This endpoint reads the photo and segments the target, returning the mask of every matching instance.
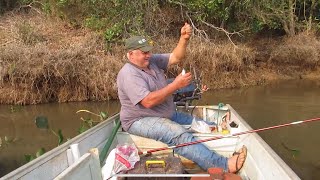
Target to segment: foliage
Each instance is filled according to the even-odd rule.
[[[95,120],[89,117],[85,118],[81,117],[80,119],[82,120],[80,127],[78,130],[79,135],[80,134],[84,132],[94,126],[102,121],[107,119],[108,117],[108,113],[102,111],[98,114],[92,112],[88,110],[79,110],[75,113],[85,112],[96,116],[99,117],[99,120]]]
[[[10,108],[10,112],[13,113],[17,112],[21,110],[22,106],[18,105],[11,105]]]
[[[240,17],[238,13],[242,11],[238,11],[238,9],[242,9],[243,10],[247,8],[247,2],[249,1],[243,1],[235,2],[237,1],[215,0],[216,1],[208,0],[189,0],[183,1],[183,5],[182,1],[176,0],[170,0],[169,2],[177,5],[181,5],[181,3],[186,9],[187,13],[190,13],[192,16],[192,18],[199,22],[200,21],[206,21],[210,23],[215,24],[219,26],[225,26],[226,23],[232,23]]]
[[[285,31],[287,35],[293,35],[297,33],[295,32],[300,32],[305,30],[309,30],[314,23],[319,22],[315,17],[316,14],[319,13],[317,9],[319,9],[320,7],[319,1],[313,0],[276,0],[278,1],[270,0],[263,0],[253,6],[254,14],[264,25],[271,29],[281,29]]]
[[[12,10],[17,4],[17,2],[20,0],[0,0],[0,15],[6,11]]]
[[[274,49],[270,55],[269,61],[276,65],[281,65],[289,67],[290,66],[296,66],[300,68],[303,67],[303,69],[315,69],[320,61],[320,55],[319,51],[320,47],[320,42],[316,39],[314,35],[309,34],[305,33],[301,33],[293,37],[284,38],[283,42],[279,42],[277,46],[274,47]]]
[[[223,27],[229,30],[240,30],[247,26],[254,32],[259,32],[265,29],[283,30],[289,35],[293,35],[297,32],[310,29],[314,22],[320,22],[315,17],[319,16],[319,10],[320,6],[319,1],[313,0],[300,0],[296,1],[290,0],[266,0],[256,1],[252,0],[240,1],[218,0],[213,1],[207,0],[188,0],[184,1],[176,0],[169,0],[169,2],[181,6],[187,13],[191,14],[191,19],[193,19],[197,22],[205,21],[219,27]]]
[[[213,49],[213,39],[220,44],[221,33],[217,33],[216,30],[238,31],[261,35],[272,32],[285,32],[289,35],[305,30],[310,34],[312,28],[319,27],[319,1],[290,1],[295,10],[289,8],[289,1],[262,0],[261,2],[250,0],[242,1],[210,0],[169,0],[165,1],[149,0],[138,1],[112,0],[90,0],[86,1],[72,0],[59,1],[55,0],[34,0],[30,1],[19,1],[21,6],[16,9],[13,16],[9,13],[4,16],[0,33],[0,103],[11,104],[32,104],[52,102],[91,101],[117,99],[116,84],[116,76],[125,61],[123,57],[123,47],[121,41],[131,35],[142,34],[156,40],[156,52],[170,52],[176,44],[180,27],[187,19],[194,28],[195,35],[197,31],[206,33],[208,38],[204,41],[194,36],[190,45],[196,42],[196,46],[188,46],[188,56],[195,57],[186,62],[196,66],[201,66],[200,71],[209,72],[213,71],[222,76],[227,72],[228,79],[233,77],[229,74],[240,76],[239,72],[243,73],[241,77],[248,80],[251,76],[245,73],[253,72],[261,68],[254,68],[254,66],[267,65],[274,63],[278,64],[282,62],[281,58],[298,60],[302,63],[292,63],[296,65],[310,66],[317,65],[318,48],[309,46],[304,48],[302,46],[284,49],[287,51],[262,51],[263,64],[256,65],[262,60],[260,54],[257,61],[254,52],[257,41],[242,48],[234,49],[226,44]],[[219,86],[219,88],[237,86],[238,82],[233,83],[226,83]],[[239,47],[246,39],[242,36],[233,44]],[[254,84],[256,80],[238,81],[242,84]],[[201,53],[201,63],[196,64],[192,62],[198,58]],[[206,84],[211,85],[217,82],[208,78]],[[28,14],[26,9],[32,9],[32,13]],[[286,56],[282,56],[277,53],[285,52]],[[235,33],[228,33],[234,38]],[[38,12],[41,8],[45,13]],[[217,61],[220,57],[224,61]],[[315,52],[312,56],[307,54]],[[212,85],[218,87],[217,83]],[[290,58],[291,54],[295,58]]]
[[[130,1],[124,0],[89,0],[85,1],[73,0],[57,0],[53,1],[47,0],[17,0],[13,1],[1,0],[0,4],[4,5],[0,11],[10,10],[9,7],[13,7],[19,4],[20,6],[29,5],[38,7],[48,14],[55,15],[61,18],[69,20],[73,24],[85,26],[101,32],[108,44],[118,43],[125,37],[129,36],[129,34],[144,33],[155,30],[155,27],[164,27],[171,21],[169,16],[163,16],[164,20],[160,25],[157,25],[157,14],[168,11],[173,7],[175,12],[181,12],[173,15],[177,18],[194,21],[196,26],[205,28],[201,22],[206,22],[215,26],[224,28],[230,31],[237,31],[249,28],[253,32],[259,32],[268,29],[284,30],[289,36],[293,33],[316,27],[319,22],[319,14],[320,4],[318,0],[263,0],[259,1],[251,0],[240,1],[230,0],[168,0],[164,1],[160,0],[134,0]],[[173,22],[171,26],[176,26]]]
[[[62,144],[64,140],[64,136],[63,136],[61,128],[60,130],[59,128],[57,132],[55,132],[55,131],[51,129],[51,131],[54,135],[58,137],[58,146]]]
[[[10,137],[8,136],[4,136],[3,141],[1,136],[0,138],[0,148],[6,146],[7,146],[12,143],[18,140],[15,138]]]
[[[35,125],[36,123],[37,128],[44,129],[48,129],[49,127],[48,121],[47,117],[43,116],[37,116],[35,120]]]
[[[33,0],[18,0],[20,4],[24,5],[33,3],[35,1]]]
[[[61,128],[60,130],[59,128],[57,132],[50,128],[49,125],[48,118],[45,116],[37,116],[35,120],[35,125],[36,123],[37,128],[42,129],[49,129],[53,134],[54,135],[58,138],[58,146],[62,144],[64,140],[64,136],[63,136]]]
[[[72,20],[78,21],[85,26],[101,32],[105,39],[108,44],[121,42],[122,37],[127,35],[128,33],[143,32],[144,30],[144,21],[143,17],[145,13],[149,10],[148,5],[152,3],[157,6],[157,2],[153,0],[146,0],[142,1],[134,0],[133,1],[119,0],[105,1],[107,0],[90,0],[86,1],[68,0],[59,0],[58,3],[50,5],[63,14],[63,17]]]
[[[106,21],[107,21],[106,19],[97,17],[98,16],[91,15],[91,16],[85,19],[84,22],[84,26],[85,26],[94,30],[101,30],[105,28],[106,26]]]
[[[24,155],[26,163],[27,162],[29,162],[42,155],[47,151],[43,148],[41,148],[38,150],[37,151],[35,155],[31,154],[26,154]]]
[[[298,156],[300,155],[301,151],[298,149],[288,147],[284,142],[281,142],[281,144],[284,148],[285,149],[290,153],[292,154],[292,158],[294,159]]]
[[[24,43],[28,45],[34,45],[38,42],[41,42],[45,40],[39,33],[36,33],[36,31],[30,24],[25,22],[26,23],[19,24],[18,27],[18,34],[23,42]]]
[[[100,119],[99,121],[94,121],[93,119],[89,118],[85,118],[85,119],[81,117],[82,123],[81,122],[81,126],[78,130],[79,134],[83,133],[84,132],[97,124],[103,120],[107,119],[108,117],[108,113],[104,112],[103,111],[98,114],[92,112],[87,110],[80,110],[75,113],[86,112],[92,114],[101,118]],[[58,146],[64,143],[64,137],[61,129],[57,129],[59,130],[57,132],[50,128],[49,127],[49,125],[47,117],[43,116],[37,116],[35,120],[35,125],[36,123],[37,128],[43,129],[50,129],[51,132],[57,137],[58,137]],[[29,162],[40,156],[46,152],[44,148],[40,148],[36,153],[35,155],[29,154],[24,154],[26,162]],[[14,141],[12,140],[11,140],[6,136],[3,138],[5,139],[5,143],[3,143],[1,136],[0,139],[0,149],[3,145],[3,144],[7,145],[12,142]]]

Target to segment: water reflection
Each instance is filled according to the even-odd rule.
[[[41,115],[48,117],[50,128],[56,130],[61,129],[65,138],[70,138],[76,136],[81,123],[80,117],[95,117],[89,114],[82,113],[76,114],[75,112],[81,109],[86,109],[96,113],[106,110],[110,114],[117,113],[120,109],[120,104],[116,101],[109,102],[97,102],[65,103],[61,104],[55,103],[11,108],[11,106],[0,105],[0,137],[8,136],[16,141],[7,146],[0,148],[0,177],[18,167],[24,163],[24,154],[34,154],[39,148],[43,147],[48,150],[57,146],[59,140],[50,131],[37,129],[34,123],[35,117]],[[289,81],[285,82],[279,82],[264,86],[227,90],[216,90],[205,93],[201,101],[197,102],[199,104],[217,104],[221,102],[227,104],[231,104],[235,109],[254,129],[259,128],[272,126],[285,123],[317,117],[320,117],[320,82],[316,81]],[[313,122],[307,124],[261,132],[260,135],[302,179],[316,179],[320,177],[320,158],[318,154],[320,143],[318,139],[320,132],[320,122]],[[296,155],[287,149],[298,149],[300,154]]]

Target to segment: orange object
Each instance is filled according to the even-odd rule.
[[[222,168],[210,168],[209,167],[208,172],[210,175],[210,177],[192,177],[191,180],[242,180],[242,179],[239,175],[231,173],[225,173]]]
[[[222,168],[210,168],[209,167],[208,172],[210,175],[210,179],[219,180],[223,180],[224,178],[224,173]]]

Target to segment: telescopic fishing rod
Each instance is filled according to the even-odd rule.
[[[225,138],[242,135],[247,134],[264,131],[268,130],[275,129],[288,126],[311,122],[320,120],[320,118],[312,118],[314,119],[309,119],[301,121],[292,122],[274,126],[267,127],[258,129],[245,131],[228,135],[220,136],[216,136],[211,138],[184,143],[173,146],[158,148],[150,150],[143,152],[139,152],[138,151],[139,155],[144,155],[149,154],[160,151],[187,146],[196,144],[220,139]]]

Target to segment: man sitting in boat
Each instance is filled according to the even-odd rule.
[[[120,119],[124,130],[132,134],[157,140],[172,146],[183,143],[195,141],[195,137],[180,125],[191,124],[193,116],[175,111],[175,107],[172,95],[177,90],[189,85],[192,79],[191,73],[182,73],[176,77],[172,83],[168,84],[165,77],[164,71],[168,66],[179,63],[185,56],[187,45],[192,33],[192,28],[187,22],[181,29],[180,40],[172,53],[166,54],[152,54],[151,51],[153,48],[152,44],[146,38],[139,36],[132,37],[126,40],[125,45],[127,52],[128,63],[125,64],[119,72],[117,79],[118,94],[121,104]],[[176,153],[189,159],[198,164],[202,169],[206,170],[211,167],[218,167],[222,168],[227,172],[235,173],[243,166],[246,155],[246,149],[242,149],[230,158],[225,157],[210,150],[202,143],[173,149]]]

